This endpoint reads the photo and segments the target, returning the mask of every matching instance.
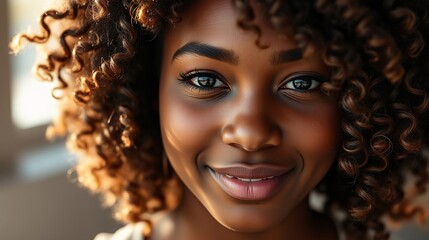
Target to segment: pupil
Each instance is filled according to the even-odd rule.
[[[311,81],[309,80],[302,79],[298,79],[293,81],[293,84],[296,89],[305,90],[309,89],[311,84]]]
[[[215,82],[215,79],[211,77],[205,76],[201,76],[203,77],[198,77],[198,82],[201,86],[206,87],[213,87]]]

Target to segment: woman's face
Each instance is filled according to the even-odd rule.
[[[323,94],[319,88],[320,84],[328,79],[328,70],[317,54],[303,57],[294,41],[278,34],[258,20],[263,34],[262,42],[271,46],[266,49],[260,49],[254,43],[255,35],[238,27],[236,23],[237,16],[229,0],[215,1],[206,0],[197,2],[182,12],[182,21],[166,31],[160,85],[160,115],[163,143],[168,157],[175,171],[186,186],[218,222],[229,228],[246,232],[261,231],[281,222],[295,209],[302,204],[306,197],[327,172],[335,158],[339,142],[340,130],[340,115],[337,102]]]

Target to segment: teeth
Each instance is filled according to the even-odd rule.
[[[255,179],[241,178],[237,177],[238,180],[246,182],[257,182],[262,180],[262,178]]]
[[[223,175],[227,177],[228,178],[233,179],[237,179],[244,182],[258,182],[260,181],[274,178],[276,176],[272,176],[263,178],[242,178],[233,176],[226,174]]]
[[[244,178],[234,177],[229,175],[225,175],[229,178],[235,178],[241,181],[246,182],[258,182],[263,180],[270,179],[274,178],[274,176],[272,176],[264,178],[256,178],[252,179],[248,178]]]

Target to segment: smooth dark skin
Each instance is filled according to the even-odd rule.
[[[328,78],[328,70],[318,55],[301,56],[295,42],[276,33],[261,21],[256,21],[263,29],[263,42],[271,46],[267,49],[260,49],[254,43],[255,35],[236,26],[236,15],[229,0],[214,1],[203,0],[194,2],[181,13],[182,21],[166,31],[160,85],[160,114],[163,143],[171,165],[185,185],[183,201],[176,210],[155,218],[152,239],[184,239],[188,240],[215,239],[255,240],[264,239],[337,239],[335,227],[327,217],[315,214],[308,206],[308,195],[320,181],[333,163],[339,146],[341,117],[337,101],[324,95],[318,87],[304,92],[291,89],[291,80],[296,76],[320,75]],[[265,164],[285,167],[291,169],[288,178],[277,193],[268,199],[256,202],[235,199],[224,192],[208,173],[207,166],[224,167],[234,164]],[[182,75],[196,70],[204,76],[205,72],[214,72],[221,77],[209,90],[198,90],[180,81]]]

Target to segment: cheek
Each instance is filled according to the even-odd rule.
[[[293,185],[298,189],[296,199],[302,199],[317,186],[331,167],[336,157],[340,141],[341,125],[341,115],[336,104],[329,104],[318,107],[317,110],[304,113],[296,114],[289,123],[293,126],[287,132],[291,146],[301,155],[299,163],[297,161],[297,174],[293,181]]]
[[[183,100],[184,96],[181,95],[170,86],[165,86],[161,82],[160,91],[160,115],[162,136],[165,149],[171,161],[173,161],[195,159],[202,149],[209,144],[215,134],[216,118],[213,113],[215,111],[210,111],[202,106],[198,106]]]
[[[189,107],[185,104],[170,102],[169,101],[168,106],[164,106],[161,110],[161,120],[164,142],[178,152],[187,153],[194,153],[200,149],[205,143],[204,139],[209,138],[210,120],[208,117],[195,109]]]
[[[333,105],[322,106],[315,112],[303,118],[296,122],[294,131],[297,147],[303,156],[305,168],[308,174],[321,173],[316,175],[323,175],[330,167],[337,153],[339,147],[341,128],[341,115],[336,105],[332,104]]]

